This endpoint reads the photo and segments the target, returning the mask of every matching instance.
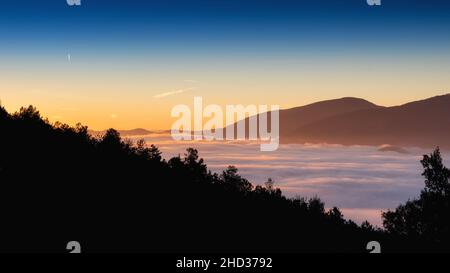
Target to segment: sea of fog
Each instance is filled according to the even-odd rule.
[[[327,208],[336,206],[341,209],[345,217],[353,220],[358,223],[367,220],[376,226],[382,226],[381,211],[395,208],[401,203],[418,196],[424,185],[424,180],[421,176],[422,169],[420,160],[424,154],[432,151],[415,148],[408,148],[408,154],[393,152],[380,152],[377,147],[363,146],[319,145],[282,144],[276,152],[260,152],[260,144],[245,142],[203,142],[173,141],[169,135],[159,134],[155,134],[142,137],[131,137],[132,140],[144,138],[148,144],[154,144],[158,146],[166,159],[185,153],[185,148],[192,147],[198,149],[200,157],[204,158],[209,169],[215,172],[220,172],[228,166],[233,165],[239,169],[239,173],[254,184],[262,184],[270,177],[286,196],[319,197],[324,201]],[[450,164],[450,154],[445,154],[446,163]]]

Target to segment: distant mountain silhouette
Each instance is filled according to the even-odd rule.
[[[379,106],[365,100],[357,98],[344,98],[319,102],[300,107],[293,108],[280,111],[280,142],[285,143],[322,143],[352,145],[371,145],[378,146],[387,144],[398,146],[414,146],[426,148],[440,147],[446,149],[450,149],[450,94],[449,94],[409,103],[400,106],[388,107]],[[248,136],[248,118],[235,124],[245,122]]]
[[[119,130],[120,135],[125,137],[130,136],[143,136],[151,134],[160,133],[167,133],[170,131],[159,130],[161,131],[142,129],[144,128],[135,128],[137,129],[125,130]],[[93,135],[94,136],[99,135],[103,135],[108,131],[106,130],[100,131],[90,130],[89,129],[89,134]]]
[[[343,114],[350,113],[362,110],[375,109],[380,109],[381,107],[374,104],[363,99],[347,97],[345,98],[323,101],[303,106],[280,111],[280,131],[283,137],[288,137],[295,133],[298,128],[335,116]]]
[[[296,142],[297,139],[296,134],[296,130],[301,127],[341,114],[355,112],[361,110],[383,108],[363,99],[347,97],[345,98],[337,99],[318,102],[304,106],[297,107],[289,109],[280,110],[280,133],[282,138],[281,141],[288,142]],[[239,124],[245,122],[246,134],[248,136],[249,121],[248,117],[244,120],[239,121],[234,124],[235,128],[235,137],[236,135],[236,129]],[[229,130],[232,125],[225,127],[224,134],[225,135],[227,130]],[[268,122],[270,127],[271,116],[268,114]]]
[[[281,142],[296,143],[312,142],[317,143],[322,142],[336,144],[352,145],[356,144],[363,145],[381,145],[386,144],[404,146],[415,146],[427,148],[438,146],[445,148],[450,148],[450,95],[445,95],[393,107],[375,107],[342,113],[305,124],[301,123],[293,130],[281,132]],[[303,115],[295,116],[299,120],[310,119]],[[327,107],[323,107],[323,111],[329,111]],[[286,123],[282,119],[279,123]]]

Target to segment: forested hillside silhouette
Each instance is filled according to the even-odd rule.
[[[319,198],[285,198],[269,178],[265,186],[254,186],[239,174],[237,169],[231,166],[220,174],[212,173],[200,157],[197,150],[188,148],[185,155],[164,160],[158,148],[141,141],[134,143],[122,139],[117,131],[110,129],[102,137],[92,137],[85,126],[71,127],[62,123],[51,124],[41,116],[32,105],[11,115],[0,106],[0,205],[1,215],[0,252],[64,252],[68,241],[80,241],[83,252],[140,252],[239,253],[254,252],[277,253],[316,252],[365,252],[368,241],[380,241],[383,251],[417,251],[442,249],[442,234],[448,237],[448,181],[439,174],[438,179],[444,186],[423,191],[421,199],[437,197],[438,203],[426,202],[417,214],[427,213],[436,206],[444,205],[437,218],[420,220],[426,222],[446,220],[438,227],[431,226],[425,231],[411,232],[400,228],[409,224],[409,218],[398,212],[387,212],[385,218],[388,232],[373,228],[368,222],[360,226],[345,218],[337,207],[327,211]],[[427,175],[427,180],[437,179],[431,170]],[[425,166],[436,168],[432,158]]]
[[[422,191],[419,198],[407,202],[403,205],[400,205],[396,210],[383,213],[383,224],[389,233],[408,238],[421,238],[435,243],[440,246],[441,250],[449,249],[450,237],[450,185],[449,181],[450,175],[450,170],[444,166],[441,155],[440,150],[436,149],[432,154],[424,156],[423,160],[421,160],[424,170],[422,174],[425,178],[425,187]]]

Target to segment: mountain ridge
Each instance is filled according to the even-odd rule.
[[[407,146],[414,146],[426,148],[440,146],[443,148],[450,148],[450,94],[446,94],[412,102],[397,106],[366,109],[343,113],[326,118],[319,121],[300,126],[292,132],[286,134],[281,131],[281,138],[283,143],[302,143],[309,142],[316,143],[320,142],[332,144],[357,145],[381,145],[385,144]]]
[[[394,106],[380,106],[362,98],[346,97],[321,101],[301,106],[280,110],[280,142],[286,144],[322,143],[331,144],[354,145],[369,145],[373,146],[390,145],[410,147],[432,148],[439,146],[444,149],[450,149],[450,93],[435,96]],[[141,136],[156,133],[169,133],[171,130],[157,131],[138,128],[131,130],[124,130],[118,131],[124,136]],[[238,123],[246,122],[246,133],[248,137],[248,124],[249,118],[234,123],[235,129]],[[231,125],[224,128],[225,133]],[[98,133],[104,131],[92,131]],[[268,120],[270,124],[270,114]]]

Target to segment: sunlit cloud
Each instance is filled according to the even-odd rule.
[[[187,88],[185,89],[181,89],[173,91],[163,93],[155,95],[155,96],[152,97],[154,98],[163,98],[168,96],[177,95],[175,94],[180,94],[196,89],[194,88]]]
[[[184,82],[189,83],[199,83],[199,81],[190,79],[186,79],[188,80],[184,80]]]

